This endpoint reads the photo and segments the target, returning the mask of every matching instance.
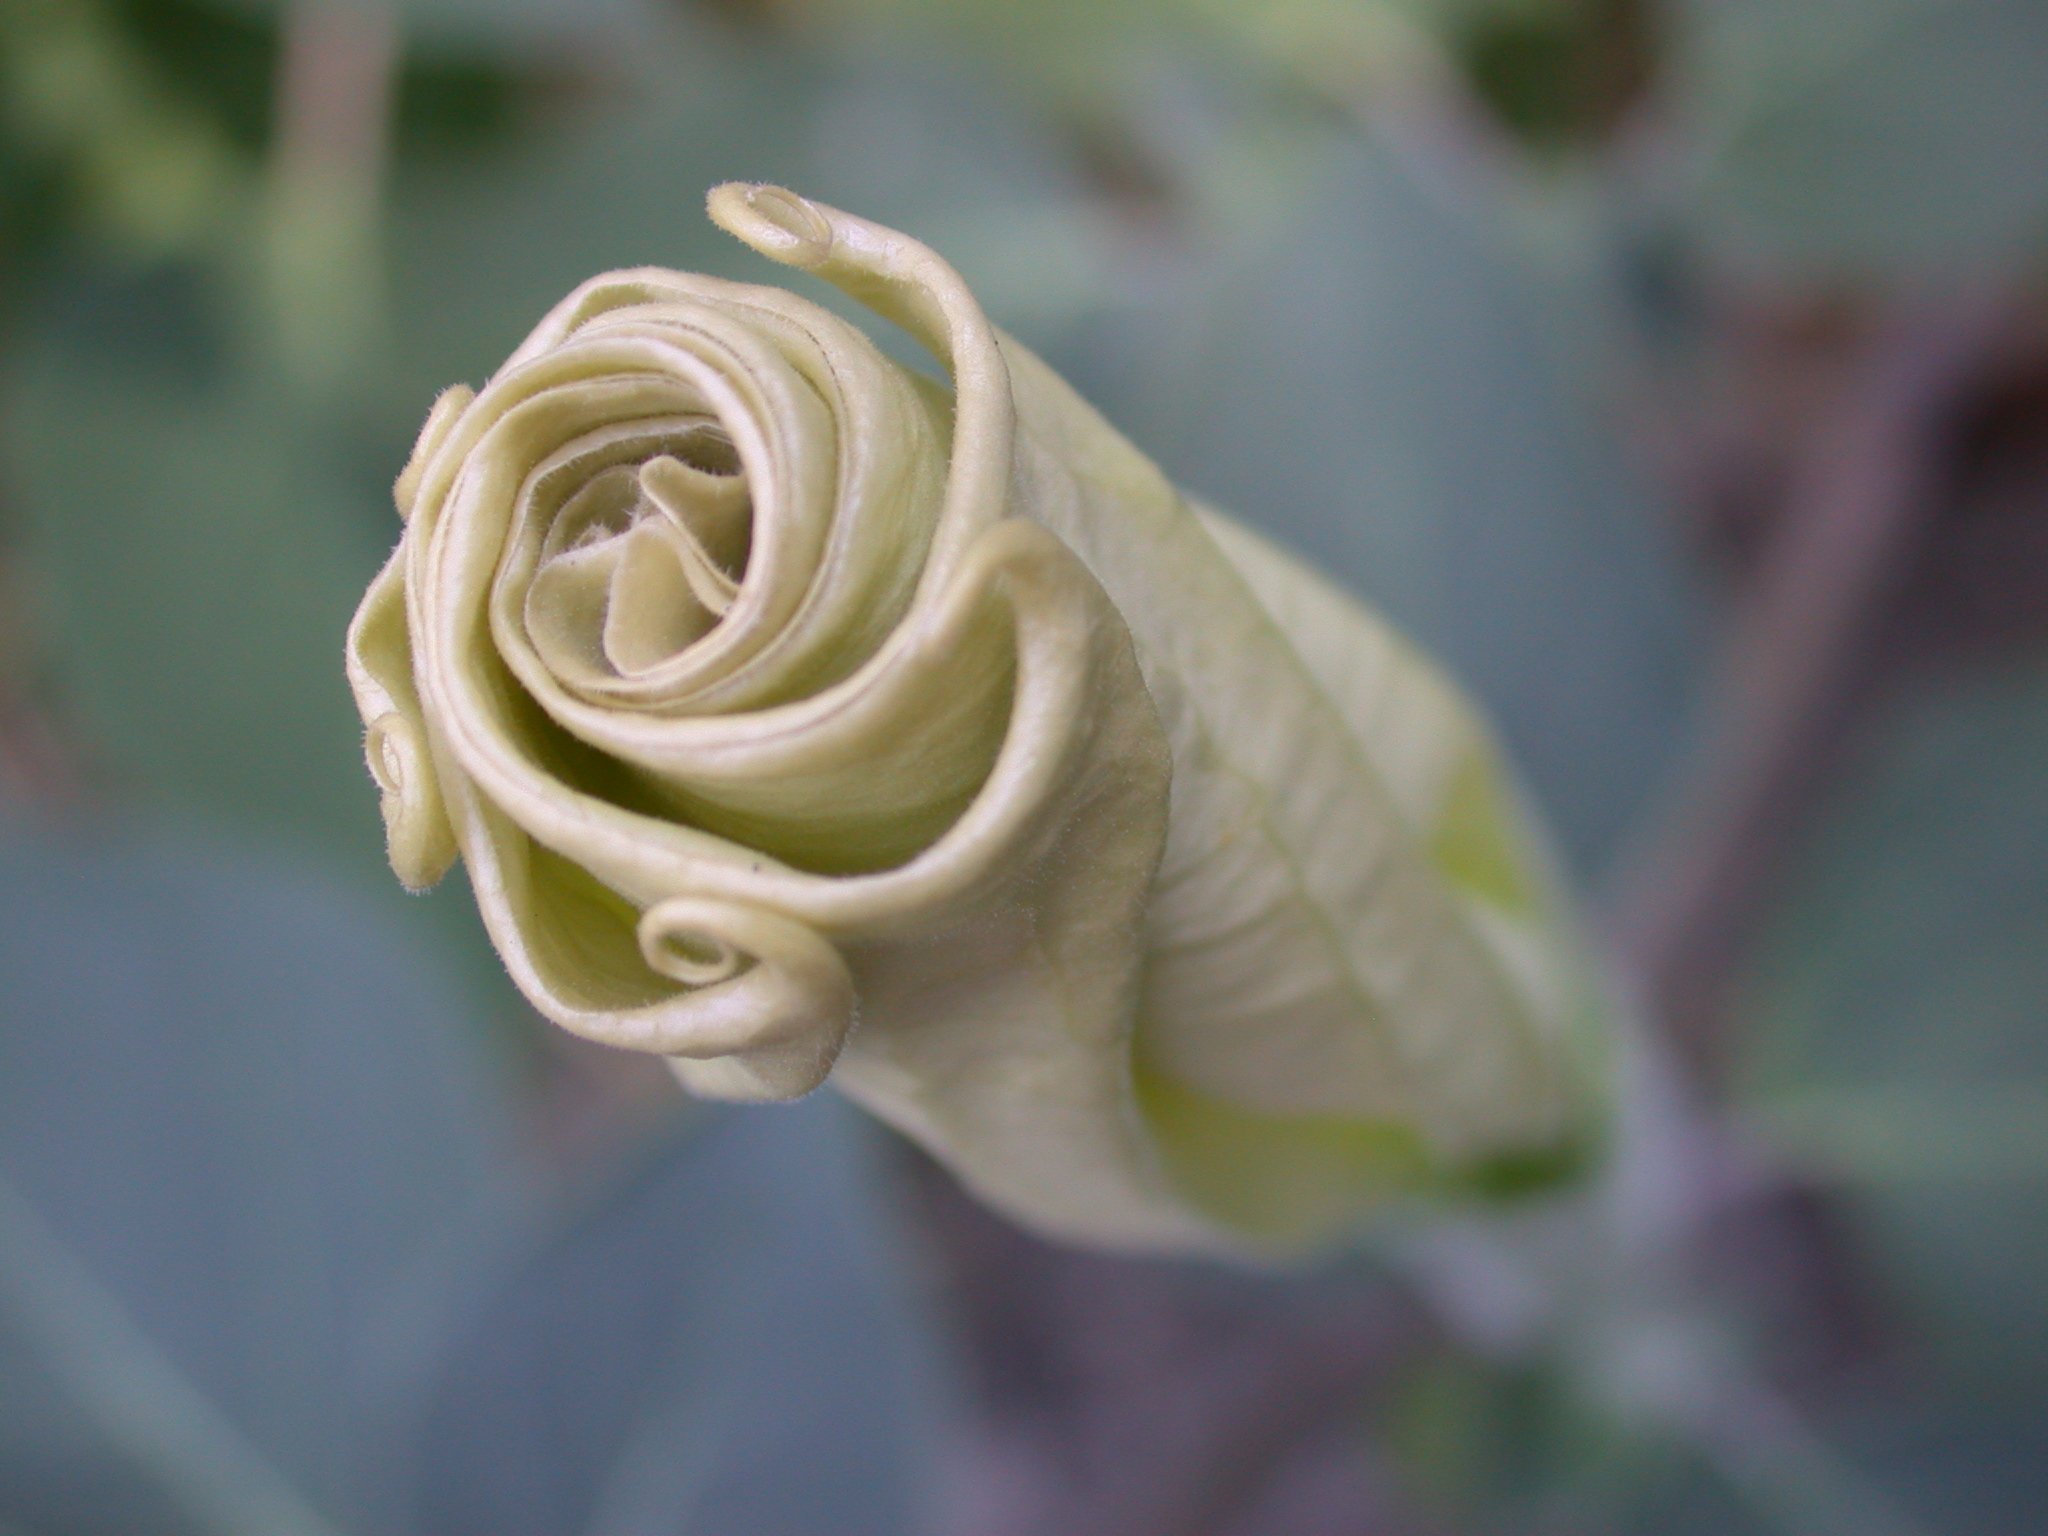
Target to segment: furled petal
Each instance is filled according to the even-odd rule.
[[[401,879],[428,884],[459,842],[486,922],[517,983],[554,1020],[596,1039],[667,1054],[693,1090],[731,1098],[785,1098],[833,1080],[936,1153],[989,1199],[1050,1233],[1120,1247],[1282,1251],[1334,1237],[1377,1204],[1554,1163],[1586,1133],[1596,1009],[1558,886],[1484,728],[1445,680],[1353,601],[1221,514],[1195,509],[1044,365],[990,327],[957,274],[916,241],[774,187],[715,189],[711,216],[758,251],[832,281],[923,341],[952,379],[950,393],[883,357],[857,329],[790,293],[650,269],[599,276],[568,296],[480,391],[443,396],[397,489],[408,533],[352,628],[350,657]]]

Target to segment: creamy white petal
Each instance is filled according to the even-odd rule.
[[[481,390],[443,396],[398,487],[406,538],[352,628],[350,657],[401,879],[427,884],[459,843],[486,922],[516,981],[548,1016],[589,1037],[669,1055],[694,1091],[732,1098],[791,1097],[831,1078],[936,1153],[988,1199],[1047,1232],[1116,1247],[1272,1252],[1331,1239],[1377,1206],[1563,1155],[1587,1133],[1598,1094],[1597,1012],[1564,895],[1483,725],[1448,683],[1359,605],[1223,515],[1196,510],[1043,364],[991,328],[958,275],[917,241],[778,189],[732,185],[712,192],[711,216],[766,255],[829,279],[923,341],[952,378],[951,393],[886,359],[857,329],[791,293],[652,269],[602,275],[568,296]]]

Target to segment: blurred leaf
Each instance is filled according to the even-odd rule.
[[[1438,656],[1487,706],[1583,871],[1599,864],[1664,760],[1690,666],[1694,601],[1670,531],[1644,478],[1619,450],[1601,391],[1618,388],[1618,359],[1600,354],[1601,296],[1592,278],[1549,276],[1513,262],[1481,209],[1423,190],[1374,143],[1353,140],[1214,284],[1149,318],[1155,383],[1103,401],[1182,485],[1274,533],[1372,602]]]
[[[694,1536],[891,1536],[925,1527],[918,1516],[931,1479],[921,1461],[943,1399],[931,1344],[883,1247],[887,1224],[861,1157],[865,1138],[847,1106],[828,1094],[790,1108],[699,1109],[635,1166],[554,1212],[502,1264],[453,1278],[450,1342],[425,1399],[411,1481],[421,1535],[647,1536],[687,1530]]]
[[[118,1469],[150,1483],[200,1530],[222,1536],[335,1536],[335,1530],[191,1386],[5,1180],[0,1179],[0,1316],[33,1358],[23,1376],[47,1378],[29,1388],[30,1413],[46,1413],[53,1396],[107,1439],[109,1459],[124,1458],[131,1465]],[[168,1510],[155,1512],[149,1524],[185,1528],[187,1521]],[[106,1488],[104,1470],[82,1466],[85,1479]]]
[[[1939,1397],[1929,1401],[1863,1403],[1852,1415],[1846,1440],[1866,1465],[1883,1468],[1887,1481],[1928,1515],[1928,1527],[1944,1536],[2024,1536],[2037,1529],[2048,1490],[2048,1404],[2037,1389],[2030,1399],[1979,1390],[1968,1397]]]
[[[1669,1458],[1667,1447],[1631,1437],[1637,1428],[1607,1422],[1574,1395],[1569,1381],[1549,1362],[1507,1367],[1453,1351],[1427,1356],[1394,1386],[1380,1427],[1412,1498],[1449,1518],[1457,1529],[1518,1531],[1558,1526],[1557,1514],[1569,1510],[1572,1530],[1611,1528],[1616,1514],[1640,1496]]]
[[[1614,130],[1648,86],[1654,66],[1651,7],[1640,0],[1499,0],[1478,4],[1446,5],[1455,17],[1453,32],[1459,57],[1477,93],[1513,135],[1532,148],[1554,150],[1592,145]]]
[[[2016,1164],[1999,1106],[2048,1085],[2048,670],[2036,666],[1996,675],[1926,678],[1910,688],[1815,835],[1760,948],[1739,1036],[1749,1047],[1748,1090],[1768,1121],[1772,1104],[1898,1100],[1880,1163],[1856,1176],[1853,1134],[1834,1147],[1888,1284],[1924,1324],[1938,1353],[1995,1378],[2041,1381],[2048,1354],[2048,1160],[2027,1171]],[[1829,1123],[1806,1116],[1807,1149]],[[1928,1172],[1911,1174],[1916,1138]]]
[[[1780,259],[1882,274],[2031,257],[2048,241],[2048,95],[2041,83],[2048,52],[2048,11],[2035,0],[1690,0],[1678,7],[1675,57],[1690,126],[1708,156],[1702,198],[1712,233]]]
[[[222,0],[109,0],[109,11],[161,85],[217,121],[235,143],[252,154],[263,150],[272,128],[282,7]],[[522,93],[532,90],[548,68],[561,66],[518,30],[489,24],[513,18],[503,5],[471,6],[479,24],[444,36],[428,33],[411,39],[396,82],[392,148],[401,156],[417,151],[458,152],[493,148],[520,126]],[[588,10],[562,5],[556,19],[565,28]]]
[[[605,269],[650,264],[769,284],[792,283],[830,307],[847,303],[824,286],[772,267],[708,223],[703,195],[728,179],[779,182],[938,242],[980,289],[998,321],[1040,334],[1093,307],[1099,258],[1094,232],[1075,211],[1072,184],[1044,134],[984,76],[927,53],[898,59],[862,54],[826,59],[679,28],[649,41],[630,61],[634,79],[516,158],[413,166],[396,186],[391,218],[398,352],[386,377],[414,427],[439,389],[457,379],[481,382],[553,304],[580,281]],[[881,344],[903,351],[906,344],[865,318]]]
[[[150,259],[197,249],[212,235],[242,194],[246,167],[221,124],[170,88],[136,39],[127,35],[109,8],[87,1],[24,3],[0,9],[0,159],[8,163],[9,180],[49,178],[58,186],[40,213],[73,223],[130,258]],[[10,230],[10,259],[29,257],[33,242]]]
[[[1936,1369],[1917,1388],[1860,1399],[1838,1412],[1832,1434],[1944,1534],[2000,1536],[2034,1529],[2048,1488],[2048,1141],[2039,1118],[2048,1095],[2048,671],[2038,661],[1999,672],[1951,673],[1915,678],[1886,714],[1808,843],[1758,946],[1732,1037],[1744,1043],[1747,1115],[1798,1166],[1835,1183],[1856,1223],[1878,1293],[1907,1328],[1915,1357]]]
[[[664,0],[377,0],[393,12],[408,35],[432,45],[464,47],[559,45],[595,34],[629,32],[647,25],[665,7]],[[295,0],[196,0],[199,4],[272,28]]]
[[[670,48],[643,53],[634,66],[656,77],[592,102],[581,116],[519,155],[482,163],[429,163],[410,168],[395,184],[390,218],[396,351],[387,385],[410,435],[441,387],[460,378],[479,384],[554,304],[583,279],[610,268],[650,264],[766,279],[761,263],[705,219],[702,199],[710,186],[731,179],[802,181],[809,154],[810,103],[820,82],[776,58],[734,49],[692,56],[670,40]]]
[[[238,145],[252,153],[261,147],[269,128],[271,91],[276,63],[276,31],[260,18],[208,0],[107,0],[107,13],[129,37],[132,47],[163,83],[193,105],[205,107]]]
[[[183,328],[161,293],[88,286],[77,298],[77,328],[44,334],[17,356],[7,417],[8,447],[33,553],[51,576],[62,650],[91,739],[137,789],[271,829],[320,836],[368,861],[381,838],[359,751],[360,727],[339,671],[340,637],[356,601],[392,539],[377,524],[387,466],[316,430],[260,379],[207,379],[175,353],[181,333],[203,347],[206,323]]]
[[[27,1203],[7,1220],[6,1301],[0,1304],[0,1516],[83,1536],[146,1531],[252,1532],[301,1495],[354,1528],[381,1523],[391,1478],[379,1465],[382,1404],[368,1400],[365,1374],[381,1320],[440,1229],[474,1201],[507,1162],[498,1084],[478,1060],[453,993],[409,940],[340,891],[293,868],[160,837],[111,836],[84,843],[11,825],[0,836],[0,972],[8,978],[0,1045],[0,1176]],[[297,1517],[273,1530],[313,1528]]]

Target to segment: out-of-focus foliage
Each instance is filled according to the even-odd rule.
[[[320,877],[276,861],[112,829],[87,847],[11,823],[0,833],[0,976],[0,1358],[0,1510],[35,1531],[320,1534],[323,1515],[353,1530],[383,1526],[394,1484],[373,1387],[379,1339],[440,1232],[504,1173],[509,1145],[501,1089],[464,1007],[412,933]]]
[[[0,71],[4,71],[5,99],[0,121],[0,302],[23,303],[22,282],[43,263],[97,247],[117,259],[144,266],[171,258],[208,255],[231,260],[260,199],[259,161],[269,140],[279,46],[276,8],[194,0],[20,0],[0,14]],[[394,89],[392,132],[400,154],[429,156],[478,150],[517,134],[523,103],[547,73],[544,61],[514,54],[488,31],[465,47],[416,50],[406,59]]]
[[[1889,1261],[1884,1269],[1893,1302],[1922,1318],[1953,1370],[2037,1389],[2048,1369],[2048,1032],[2040,1028],[2048,1001],[2048,674],[2037,664],[1974,677],[1920,679],[1865,754],[1843,799],[1821,826],[1773,926],[1746,1017],[1752,1095],[1786,1145],[1847,1185]]]
[[[873,1136],[843,1103],[824,1098],[761,1114],[702,1108],[596,1186],[567,1199],[481,1265],[445,1274],[447,1342],[423,1388],[402,1485],[414,1530],[457,1536],[485,1528],[500,1536],[624,1536],[656,1529],[808,1536],[824,1521],[847,1536],[890,1536],[923,1528],[936,1484],[932,1453],[945,1408],[926,1318],[915,1315],[889,1242],[896,1231],[875,1205],[862,1157]]]
[[[172,279],[152,288],[92,287],[74,301],[81,325],[59,337],[43,332],[16,352],[9,425],[13,477],[27,505],[66,637],[71,682],[96,744],[130,782],[272,831],[317,832],[339,851],[374,829],[374,808],[361,805],[358,756],[344,685],[333,675],[333,639],[353,609],[353,578],[380,561],[383,457],[319,430],[275,391],[242,379],[225,360],[203,356],[221,342],[207,338],[191,284]],[[118,421],[118,452],[106,439]],[[186,336],[165,335],[181,319]]]
[[[2040,85],[2048,51],[2048,12],[2034,0],[1685,0],[1674,6],[1673,94],[1697,162],[1696,205],[1707,232],[1740,256],[1931,281],[1946,272],[2036,259],[2048,235],[2048,95]]]
[[[1760,1126],[1788,1155],[1843,1192],[1872,1267],[1875,1302],[1913,1340],[1923,1391],[1874,1398],[1843,1420],[1852,1443],[1916,1499],[1939,1531],[2023,1531],[2039,1517],[2039,1469],[2048,1463],[2048,1030],[2048,677],[2037,662],[1976,675],[1918,678],[1855,767],[1847,792],[1821,825],[1774,917],[1740,1019],[1750,1103]]]
[[[1128,92],[1133,56],[1186,53],[1323,94],[1396,83],[1400,71],[1416,66],[1419,52],[1436,50],[1463,68],[1473,89],[1496,107],[1505,123],[1531,143],[1553,147],[1585,141],[1606,129],[1643,86],[1651,9],[1637,0],[1118,0],[1107,4],[1073,0],[1023,7],[1004,0],[813,0],[808,4],[755,0],[760,15],[796,17],[822,15],[956,32],[981,44],[1075,105],[1105,108]]]
[[[11,826],[1,847],[0,970],[7,978],[0,1085],[0,1511],[37,1531],[302,1536],[368,1531],[627,1532],[700,1516],[718,1530],[809,1532],[828,1508],[837,1531],[891,1533],[912,1528],[923,1489],[916,1432],[937,1407],[925,1342],[898,1286],[842,1108],[822,1102],[766,1118],[673,1114],[659,1140],[573,1193],[538,1201],[520,1193],[499,1065],[439,968],[383,913],[300,870],[175,839],[119,837],[85,850]]]
[[[145,41],[123,28],[118,11],[85,1],[25,0],[0,15],[6,88],[5,112],[0,117],[0,225],[10,279],[77,225],[139,257],[160,256],[198,244],[234,194],[241,165],[228,122],[170,83]]]

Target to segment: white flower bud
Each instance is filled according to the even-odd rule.
[[[481,390],[443,395],[397,488],[406,534],[350,630],[350,662],[400,879],[421,888],[462,852],[489,930],[517,982],[544,1014],[591,1039],[667,1054],[694,1091],[729,1098],[790,1098],[832,1079],[944,1160],[990,1201],[1049,1233],[1117,1247],[1279,1251],[1332,1238],[1377,1204],[1559,1156],[1587,1132],[1592,998],[1567,913],[1484,729],[1451,687],[1360,606],[1220,514],[1196,510],[1043,364],[990,327],[956,273],[916,241],[775,188],[726,185],[710,194],[713,219],[768,256],[819,274],[914,333],[948,369],[952,393],[884,358],[856,328],[788,292],[651,269],[604,274],[571,293]]]

